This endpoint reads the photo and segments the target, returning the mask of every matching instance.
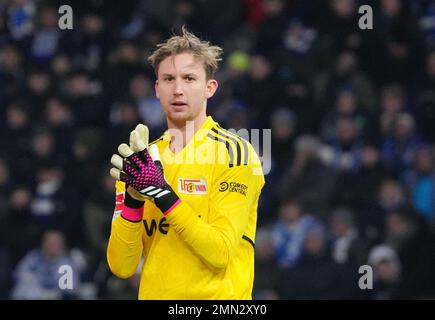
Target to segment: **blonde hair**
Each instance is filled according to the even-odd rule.
[[[175,35],[164,42],[157,45],[157,48],[148,59],[154,69],[156,76],[158,76],[158,71],[159,65],[166,57],[186,52],[192,53],[194,57],[202,60],[206,74],[207,81],[212,78],[218,67],[218,62],[222,60],[220,57],[223,51],[219,46],[211,45],[208,41],[204,41],[200,39],[192,33],[190,32],[183,25],[182,30],[182,35],[179,36]]]

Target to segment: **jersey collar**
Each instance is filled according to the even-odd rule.
[[[213,127],[217,125],[217,121],[216,123],[211,116],[207,116],[206,120],[200,128],[195,132],[194,137],[192,140],[198,141],[204,139],[207,135],[207,134]],[[167,129],[163,135],[163,140],[166,141],[170,141],[170,137],[169,130],[168,131]]]

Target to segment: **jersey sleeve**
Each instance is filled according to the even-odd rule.
[[[200,213],[195,211],[186,203],[182,201],[176,208],[167,215],[168,221],[179,235],[207,264],[215,269],[222,269],[227,267],[230,259],[234,254],[247,228],[251,213],[255,214],[260,193],[264,183],[264,178],[262,174],[256,174],[251,166],[242,166],[230,167],[219,170],[211,185],[210,204],[211,211],[207,222],[199,217]]]
[[[128,278],[134,274],[140,261],[143,251],[142,234],[144,228],[142,222],[131,222],[121,217],[121,213],[124,205],[125,187],[125,183],[116,180],[116,199],[115,210],[112,222],[110,235],[107,250],[107,260],[111,271],[120,278]]]

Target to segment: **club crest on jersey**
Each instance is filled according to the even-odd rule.
[[[207,194],[206,182],[205,179],[198,179],[182,178],[178,178],[178,192],[186,194]]]

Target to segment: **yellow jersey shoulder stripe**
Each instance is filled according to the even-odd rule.
[[[230,159],[229,163],[229,167],[233,167],[234,165],[234,152],[233,148],[230,144],[229,141],[225,140],[222,136],[217,135],[213,135],[209,132],[208,134],[207,132],[207,137],[213,140],[223,143],[228,151]]]
[[[217,131],[219,130],[215,127],[211,129],[218,137],[222,137],[220,138],[225,140],[229,139],[232,143],[233,141],[234,146],[236,146],[236,153],[235,151],[236,159],[236,165],[239,166],[241,165],[241,152],[240,145],[236,140],[234,137],[227,135],[221,131]]]
[[[237,135],[225,129],[224,129],[217,124],[216,128],[218,132],[232,140],[237,146],[237,150],[241,156],[241,150],[243,150],[243,165],[248,165],[249,159],[249,148],[246,141],[244,139]],[[237,165],[241,165],[241,162],[240,164]]]

